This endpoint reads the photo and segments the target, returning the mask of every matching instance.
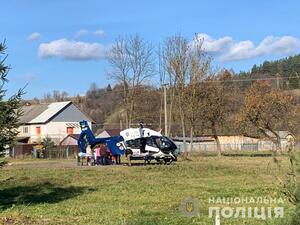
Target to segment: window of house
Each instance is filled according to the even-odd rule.
[[[74,127],[67,127],[67,134],[73,134],[74,132]]]
[[[23,126],[23,133],[25,134],[29,133],[29,129],[26,125],[24,128]]]
[[[36,127],[36,134],[39,135],[41,134],[41,127]]]

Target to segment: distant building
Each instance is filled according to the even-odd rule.
[[[240,135],[220,135],[218,136],[222,151],[259,151],[272,150],[276,150],[276,146],[273,142],[266,138],[251,137]],[[193,140],[194,144],[193,145],[193,151],[217,151],[217,145],[215,139],[211,136],[204,136],[202,137],[194,137]],[[293,136],[291,132],[285,131],[276,131],[280,138],[281,147],[283,151],[287,150],[288,143],[288,139],[295,141],[295,137]],[[183,137],[176,137],[172,138],[179,147],[180,149],[184,149],[183,142]],[[186,138],[187,145],[190,141],[190,138]]]
[[[106,129],[104,130],[99,134],[95,137],[99,138],[103,138],[115,136],[119,136],[121,131],[120,129]]]
[[[21,117],[20,121],[22,125],[18,129],[19,133],[17,139],[30,144],[40,143],[42,139],[48,136],[56,143],[54,144],[59,144],[67,135],[74,134],[80,134],[81,131],[79,123],[82,119],[88,121],[89,126],[92,127],[93,120],[86,115],[79,109],[70,101],[64,102],[58,102],[46,104],[27,105],[22,107],[23,113]]]
[[[279,136],[280,137],[280,141],[282,150],[287,150],[288,142],[289,138],[290,139],[294,142],[296,142],[296,138],[295,137],[291,132],[287,131],[275,131]],[[267,145],[274,145],[270,140],[266,139],[265,140],[264,144]],[[275,139],[276,138],[275,135],[269,132],[268,131],[268,135],[269,135]],[[275,149],[275,146],[274,147]]]
[[[61,146],[76,146],[78,145],[78,141],[80,134],[70,134],[66,136],[60,143]]]

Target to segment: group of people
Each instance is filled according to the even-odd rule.
[[[90,145],[87,145],[86,152],[87,161],[88,165],[94,165],[92,164],[99,165],[105,165],[120,164],[120,155],[112,155],[109,149],[106,144],[98,144],[92,149]]]

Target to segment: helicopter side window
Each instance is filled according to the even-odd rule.
[[[153,140],[153,147],[157,147],[160,148],[161,146],[161,137],[155,137]]]
[[[130,148],[137,149],[139,149],[141,147],[141,143],[140,139],[136,139],[132,140],[126,141],[126,146]]]
[[[171,147],[171,144],[169,139],[165,137],[161,137],[161,145],[163,148],[167,148]]]
[[[148,137],[146,143],[148,146],[155,147],[159,147],[159,145],[157,145],[156,140],[158,138],[153,137],[149,137],[149,139]]]

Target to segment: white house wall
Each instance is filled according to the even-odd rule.
[[[79,122],[50,122],[46,124],[41,124],[27,125],[27,126],[29,130],[28,134],[23,133],[23,127],[26,127],[25,126],[21,126],[18,131],[21,131],[18,136],[27,137],[25,136],[30,136],[30,142],[33,143],[37,143],[46,137],[50,137],[57,145],[61,141],[68,135],[67,131],[67,127],[73,127],[73,134],[80,134],[81,132],[80,125],[79,127]],[[41,132],[39,136],[36,132],[36,128],[38,127],[42,128],[41,129]],[[91,122],[88,122],[88,123],[91,128]]]

